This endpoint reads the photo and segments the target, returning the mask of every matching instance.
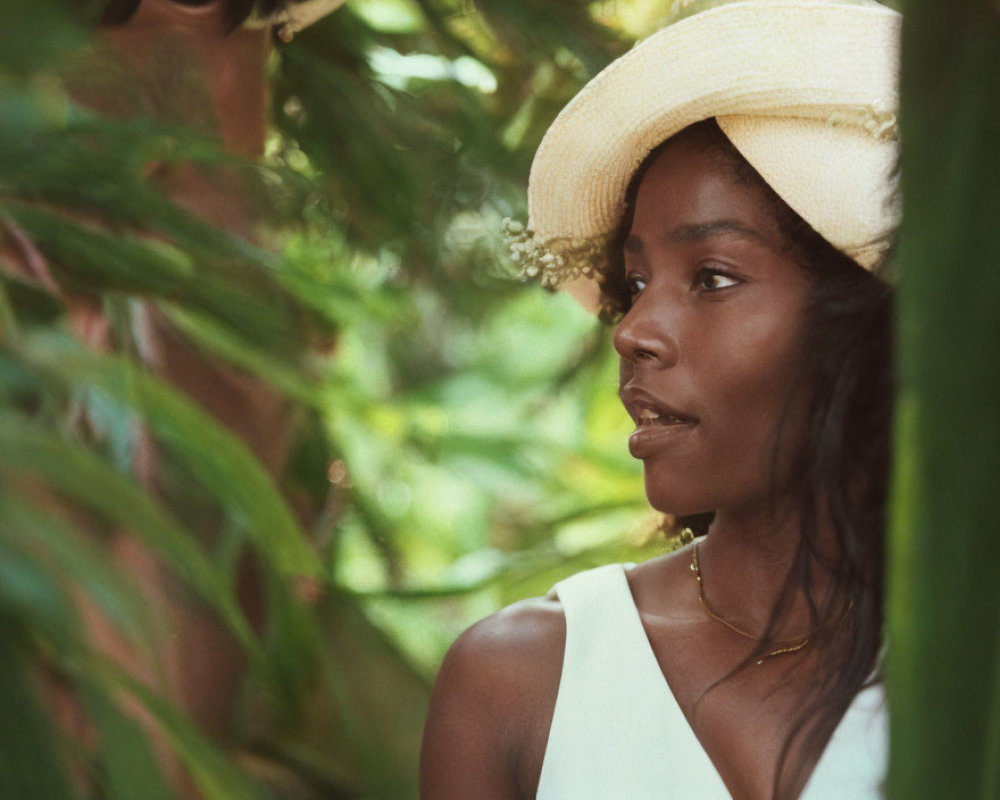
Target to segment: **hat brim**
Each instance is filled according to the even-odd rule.
[[[712,117],[736,119],[731,129],[746,129],[740,118],[811,121],[816,131],[834,129],[845,132],[869,148],[872,142],[885,144],[876,160],[883,165],[895,159],[894,125],[898,99],[898,47],[901,19],[899,13],[878,5],[816,0],[744,0],[719,6],[681,20],[646,39],[602,71],[563,109],[544,137],[534,159],[529,180],[529,226],[539,240],[582,241],[611,237],[620,223],[627,186],[637,167],[656,146],[693,123]],[[886,168],[879,167],[876,174],[861,178],[876,186],[866,193],[885,206]],[[892,209],[881,212],[873,206],[874,219],[868,228],[891,228],[897,223]],[[763,177],[823,235],[832,238],[804,212],[772,176]],[[793,170],[792,182],[808,185],[814,180]],[[759,130],[751,126],[747,138],[760,146]],[[841,220],[839,226],[850,229],[854,223]],[[742,142],[727,131],[739,150]],[[806,146],[803,169],[811,158]],[[753,153],[743,153],[755,167]],[[842,237],[834,245],[847,249]]]

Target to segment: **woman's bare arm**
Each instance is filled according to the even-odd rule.
[[[565,623],[560,604],[552,600],[532,599],[511,606],[473,626],[457,640],[444,660],[433,694],[424,735],[421,765],[421,797],[425,800],[516,800],[534,797],[559,683],[565,637]]]

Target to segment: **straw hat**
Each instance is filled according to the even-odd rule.
[[[621,220],[627,186],[637,167],[658,144],[694,122],[714,116],[725,135],[785,202],[833,244],[870,270],[880,264],[900,216],[896,192],[899,14],[870,0],[733,0],[678,20],[634,47],[591,80],[557,117],[538,148],[530,173],[528,230],[513,224],[513,250],[529,274],[540,274],[545,285],[561,284],[592,308],[597,307],[597,291],[592,271]]]

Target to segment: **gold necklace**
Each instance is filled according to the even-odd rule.
[[[692,549],[692,560],[689,568],[694,572],[697,581],[699,597],[702,606],[708,615],[714,620],[722,624],[735,633],[756,643],[761,642],[761,638],[753,635],[737,626],[714,612],[705,600],[700,570],[698,560],[698,545],[697,541]],[[806,647],[815,633],[822,629],[819,628],[805,635],[800,641],[790,640],[786,642],[775,642],[775,644],[784,644],[788,646],[779,647],[762,655],[756,662],[757,666],[761,664],[767,659],[778,655],[794,653],[799,651]]]

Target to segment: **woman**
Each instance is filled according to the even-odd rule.
[[[547,286],[562,281],[579,296],[599,292],[603,312],[618,319],[614,344],[621,357],[621,398],[637,425],[628,446],[643,461],[647,498],[660,512],[711,519],[707,536],[639,566],[610,565],[563,580],[548,597],[519,603],[474,626],[455,643],[442,668],[427,723],[421,780],[424,798],[857,798],[878,796],[885,763],[886,721],[877,659],[881,641],[881,583],[891,384],[891,290],[879,277],[898,218],[894,197],[897,14],[871,2],[743,0],[689,15],[644,42],[593,80],[555,121],[536,155],[529,191],[533,232],[522,234],[515,249]]]

